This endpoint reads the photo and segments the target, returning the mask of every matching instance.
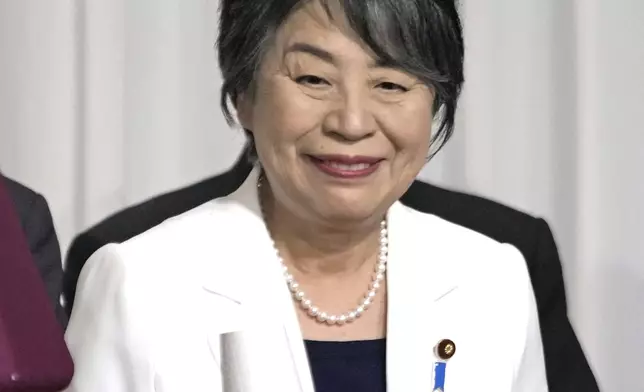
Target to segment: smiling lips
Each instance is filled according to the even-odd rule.
[[[326,174],[336,178],[353,179],[365,177],[369,176],[377,170],[380,162],[384,159],[380,158],[361,156],[326,155],[317,155],[313,156],[309,156],[312,163],[321,171]]]

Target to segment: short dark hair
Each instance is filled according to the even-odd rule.
[[[235,124],[230,105],[234,106],[239,95],[251,91],[264,54],[273,42],[277,30],[292,12],[310,1],[320,1],[331,17],[329,1],[340,1],[349,25],[378,57],[387,64],[405,71],[417,77],[435,90],[434,114],[439,114],[439,126],[432,140],[432,146],[439,142],[434,154],[440,150],[453,133],[456,109],[463,82],[464,44],[457,0],[221,0],[218,43],[218,58],[223,80],[220,102],[224,115],[230,125]],[[252,134],[245,130],[249,140],[246,151],[253,158],[257,158]]]

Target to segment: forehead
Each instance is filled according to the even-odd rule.
[[[326,6],[319,1],[308,1],[291,13],[277,31],[275,46],[279,52],[283,52],[293,45],[299,43],[304,43],[316,45],[330,51],[338,52],[338,54],[355,55],[373,60],[375,56],[370,48],[366,45],[355,31],[351,29],[339,1],[329,1]]]

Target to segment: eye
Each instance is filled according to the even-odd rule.
[[[376,86],[386,91],[397,92],[405,92],[409,91],[409,89],[401,85],[391,82],[382,82]]]
[[[296,83],[316,87],[326,86],[330,85],[330,83],[324,79],[313,75],[305,75],[298,77],[295,79]]]

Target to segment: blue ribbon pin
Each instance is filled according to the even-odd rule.
[[[445,388],[445,378],[447,361],[453,357],[456,350],[456,346],[454,342],[448,339],[443,339],[435,346],[434,351],[437,360],[434,365],[434,386],[432,390],[434,392],[444,392]]]
[[[443,392],[444,390],[445,378],[446,362],[441,362],[434,363],[434,383],[433,392]]]

